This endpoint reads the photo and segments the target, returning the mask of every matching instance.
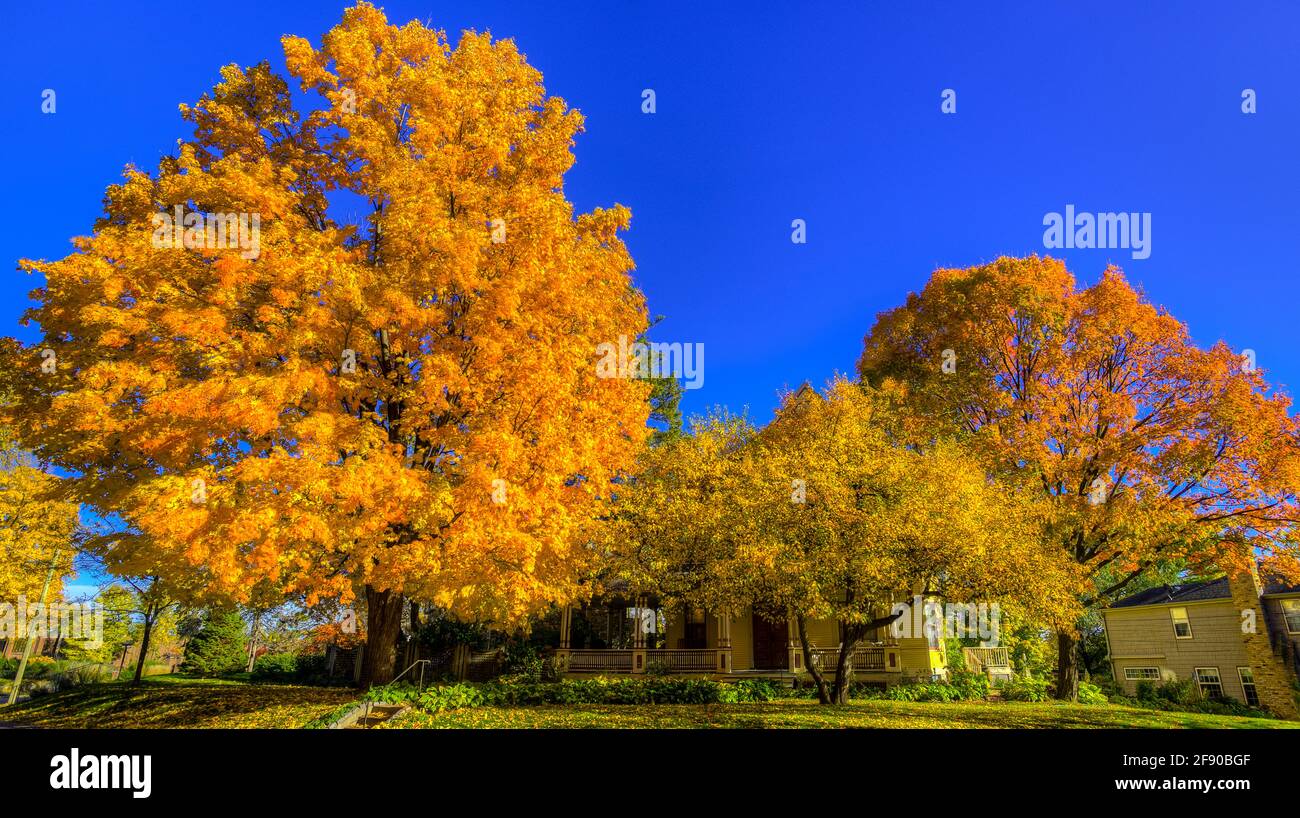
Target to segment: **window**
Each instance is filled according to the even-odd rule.
[[[1295,634],[1300,634],[1300,599],[1285,599],[1280,601],[1288,633]]]
[[[1250,707],[1259,707],[1259,701],[1253,677],[1253,671],[1248,667],[1239,667],[1238,672],[1246,702]]]
[[[1183,607],[1170,608],[1170,612],[1176,638],[1183,639],[1188,639],[1192,637],[1192,633],[1187,614],[1187,609]]]
[[[1195,668],[1195,677],[1203,697],[1210,699],[1223,699],[1223,690],[1218,668]]]
[[[1124,669],[1125,679],[1129,681],[1148,680],[1158,680],[1162,677],[1157,667],[1129,667]]]

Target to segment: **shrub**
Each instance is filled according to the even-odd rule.
[[[670,678],[614,679],[601,677],[552,683],[536,683],[517,677],[479,684],[459,683],[432,686],[422,691],[404,683],[373,689],[368,695],[369,700],[388,703],[408,703],[428,712],[487,705],[582,704],[686,704],[737,703],[775,700],[781,691],[778,685],[770,680],[743,680],[732,683],[703,679]]]
[[[504,660],[502,666],[502,670],[505,675],[521,677],[533,682],[538,682],[542,681],[543,660],[535,646],[519,640],[511,640],[504,646]]]
[[[1003,698],[1009,701],[1042,702],[1049,700],[1050,696],[1048,679],[1025,675],[1016,675],[1000,688]]]
[[[1198,684],[1193,679],[1185,679],[1166,682],[1155,689],[1156,698],[1176,704],[1189,705],[1198,704],[1204,700]]]
[[[0,678],[7,679],[11,679],[15,677],[18,668],[19,660],[15,658],[0,658]]]
[[[1156,689],[1156,685],[1151,681],[1147,680],[1137,681],[1135,692],[1135,696],[1138,701],[1143,702],[1154,702],[1157,700]]]
[[[244,669],[246,661],[245,625],[238,611],[210,611],[205,613],[197,633],[192,636],[186,646],[184,661],[180,669],[184,672],[204,676],[213,676],[236,672]]]
[[[327,668],[327,657],[322,654],[298,654],[296,658],[297,680],[302,681],[310,681],[314,683],[318,683],[326,678]]]
[[[554,683],[558,682],[562,679],[564,671],[567,670],[567,662],[564,660],[554,655],[548,655],[543,661],[541,673],[541,681],[547,683]]]
[[[60,677],[60,689],[72,688],[90,684],[97,684],[109,681],[112,676],[112,671],[102,664],[94,663],[87,663],[66,667]]]
[[[647,662],[645,671],[647,676],[657,677],[666,676],[671,674],[671,669],[667,662],[657,659]]]
[[[963,669],[954,669],[949,672],[949,683],[959,691],[961,700],[973,700],[986,698],[989,692],[990,684],[986,675]]]
[[[1078,701],[1082,704],[1107,704],[1108,698],[1102,691],[1100,687],[1091,683],[1082,681],[1079,683],[1078,696]]]
[[[300,670],[297,656],[289,653],[263,654],[255,660],[251,676],[251,680],[259,682],[287,682],[297,680],[300,676]]]
[[[1216,715],[1244,716],[1258,718],[1277,718],[1274,714],[1254,708],[1234,699],[1208,699],[1202,696],[1196,681],[1188,679],[1168,682],[1158,685],[1148,681],[1137,682],[1135,697],[1111,696],[1109,701],[1114,704],[1173,712],[1187,712]]]

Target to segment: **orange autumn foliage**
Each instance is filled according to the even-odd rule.
[[[648,383],[596,377],[596,345],[646,330],[646,305],[629,277],[633,263],[618,235],[631,218],[623,206],[577,214],[562,190],[582,116],[551,95],[512,41],[469,32],[453,47],[444,34],[414,22],[398,27],[365,3],[350,9],[317,49],[300,37],[283,38],[288,70],[319,107],[303,109],[268,65],[225,67],[212,93],[180,109],[195,131],[153,174],[132,167],[107,193],[105,216],[66,259],[22,263],[47,279],[27,317],[45,336],[23,352],[25,367],[10,416],[25,441],[42,458],[70,472],[66,494],[130,525],[106,556],[109,562],[199,574],[213,591],[241,599],[259,581],[316,598],[385,593],[416,596],[470,616],[507,622],[574,594],[588,556],[579,537],[612,479],[631,460],[646,436]],[[244,216],[250,242],[221,244],[200,226],[183,234],[194,246],[166,246],[180,234],[158,226],[176,211]],[[41,372],[47,347],[57,356],[55,372]]]
[[[1034,485],[1054,510],[1043,533],[1083,569],[1084,583],[1076,590],[1084,604],[1107,604],[1156,567],[1174,565],[1200,572],[1245,570],[1257,555],[1283,575],[1300,579],[1300,423],[1290,415],[1290,399],[1269,389],[1262,369],[1221,342],[1205,350],[1195,345],[1185,325],[1135,291],[1117,268],[1108,268],[1096,284],[1081,288],[1060,260],[1003,258],[978,268],[937,270],[921,293],[911,294],[904,305],[881,314],[867,337],[858,370],[866,382],[904,385],[917,434],[956,434],[969,438],[998,478]]]

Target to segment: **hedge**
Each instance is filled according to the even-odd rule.
[[[373,689],[368,696],[369,700],[390,703],[406,703],[428,712],[483,706],[558,704],[697,704],[772,701],[778,697],[779,687],[773,681],[760,679],[725,682],[703,679],[614,679],[600,677],[583,680],[567,680],[552,683],[500,681],[479,684],[461,683],[433,686],[420,691],[406,683]]]

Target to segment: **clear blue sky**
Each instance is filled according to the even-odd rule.
[[[1125,250],[1063,251],[1075,275],[1092,282],[1112,259],[1153,299],[1189,323],[1197,340],[1254,349],[1272,380],[1296,394],[1300,205],[1300,14],[1294,4],[1149,3],[756,4],[758,11],[705,3],[575,3],[549,2],[384,2],[391,21],[420,18],[452,33],[471,27],[514,38],[556,93],[588,117],[567,190],[581,209],[621,201],[635,214],[628,238],[652,312],[667,315],[657,339],[705,343],[705,386],[686,395],[688,412],[722,403],[766,420],[781,388],[851,370],[876,313],[899,303],[938,266],[968,266],[1006,254],[1043,253],[1043,215],[1073,203],[1081,211],[1135,211],[1152,213],[1151,258],[1133,261]],[[128,161],[149,168],[188,131],[175,109],[212,87],[223,64],[270,60],[283,69],[279,35],[297,33],[315,41],[340,18],[344,3],[262,2],[226,6],[102,3],[12,4],[6,11],[0,62],[0,154],[6,161],[0,208],[0,262],[11,272],[18,257],[61,257],[99,214],[102,194]],[[33,335],[16,324],[34,280],[0,270],[0,334]],[[794,217],[808,221],[808,244],[789,241]],[[640,113],[643,88],[657,91],[657,114]],[[39,111],[44,88],[57,90],[57,114]],[[957,91],[957,114],[939,112],[944,88]],[[1258,114],[1240,112],[1245,87],[1258,93]]]

